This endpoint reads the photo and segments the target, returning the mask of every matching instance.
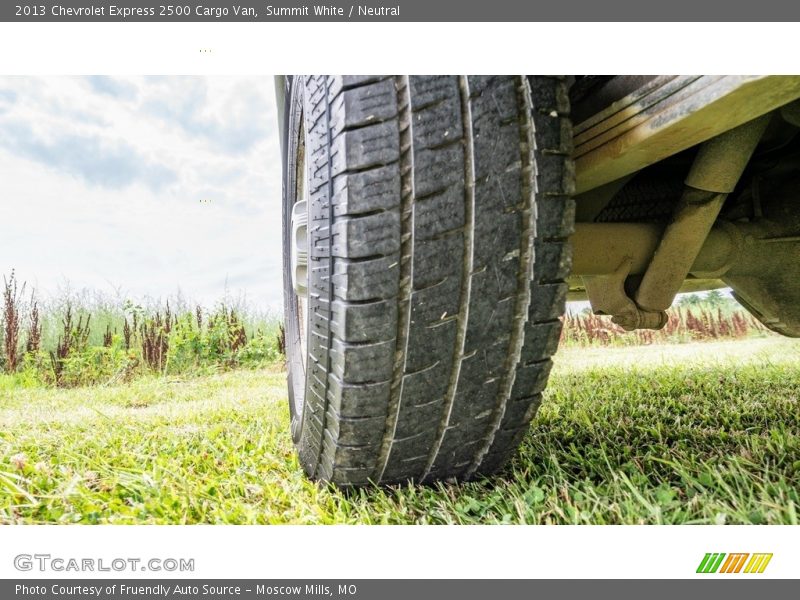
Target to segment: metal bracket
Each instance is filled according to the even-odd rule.
[[[638,329],[661,329],[666,325],[668,318],[665,311],[652,312],[641,310],[628,295],[625,289],[625,281],[630,274],[633,261],[633,257],[627,256],[612,274],[592,276],[583,278],[589,300],[595,315],[611,315],[611,321],[627,331]]]

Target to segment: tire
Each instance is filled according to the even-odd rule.
[[[297,300],[292,289],[289,259],[284,259],[288,369],[293,436],[302,465],[310,477],[345,485],[465,479],[497,472],[515,451],[539,405],[559,339],[571,260],[568,240],[574,221],[571,139],[566,85],[562,78],[497,76],[491,77],[417,77],[318,76],[290,78],[286,106],[284,181],[284,255],[291,244],[291,213],[298,191],[298,156],[305,156],[308,167],[308,302],[307,373],[303,365]]]

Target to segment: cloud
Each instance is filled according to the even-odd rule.
[[[17,95],[14,91],[7,89],[0,89],[0,114],[7,112],[16,101],[17,99]]]
[[[156,94],[143,105],[147,112],[166,123],[177,126],[189,136],[206,139],[214,148],[230,154],[244,154],[268,136],[269,103],[259,89],[250,85],[240,85],[231,90],[225,99],[224,106],[214,114],[208,108],[208,87],[205,80],[191,77],[165,79],[159,78],[150,80],[155,84]]]
[[[54,86],[55,90],[47,87],[41,80],[28,77],[0,77],[0,114],[12,114],[37,123],[50,122],[58,120],[68,121],[72,124],[82,124],[100,126],[107,125],[106,121],[95,111],[85,109],[85,90],[83,90],[83,98],[77,98],[69,93],[71,91],[69,85]]]
[[[5,242],[0,258],[0,274],[15,266],[22,277],[38,281],[42,294],[50,292],[65,277],[77,285],[106,289],[109,281],[123,286],[132,297],[163,297],[179,287],[200,303],[211,305],[226,291],[245,294],[259,306],[278,310],[282,303],[281,204],[281,164],[271,78],[261,77],[120,77],[91,80],[82,77],[0,78],[0,197],[9,200],[0,203],[0,239]],[[123,99],[135,89],[135,99]]]
[[[141,182],[156,191],[177,180],[177,175],[173,170],[149,161],[128,144],[91,136],[64,133],[47,140],[40,138],[25,122],[16,121],[2,124],[4,134],[0,139],[0,144],[11,152],[54,169],[81,178],[89,184],[114,189],[120,189]]]
[[[106,76],[90,76],[85,79],[94,92],[123,100],[132,100],[136,98],[138,94],[138,88],[133,84],[119,79]]]
[[[44,108],[47,114],[60,121],[60,126],[63,126],[65,121],[71,125],[80,124],[101,127],[109,127],[109,122],[97,114],[92,113],[70,105],[58,99],[53,99],[48,102]]]

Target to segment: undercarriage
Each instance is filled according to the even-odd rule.
[[[800,77],[751,77],[657,76],[653,77],[577,77],[571,86],[576,196],[576,217],[569,299],[589,299],[594,312],[608,315],[625,329],[660,328],[666,321],[665,311],[678,293],[730,287],[737,300],[770,329],[787,336],[800,336],[800,206],[796,199],[800,189]]]

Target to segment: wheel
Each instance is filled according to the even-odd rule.
[[[286,105],[284,179],[284,272],[289,392],[292,432],[302,465],[310,477],[346,485],[469,478],[498,471],[518,446],[539,404],[560,334],[570,256],[567,240],[573,228],[571,137],[565,81],[558,78],[424,76],[420,77],[318,76],[289,78]]]

